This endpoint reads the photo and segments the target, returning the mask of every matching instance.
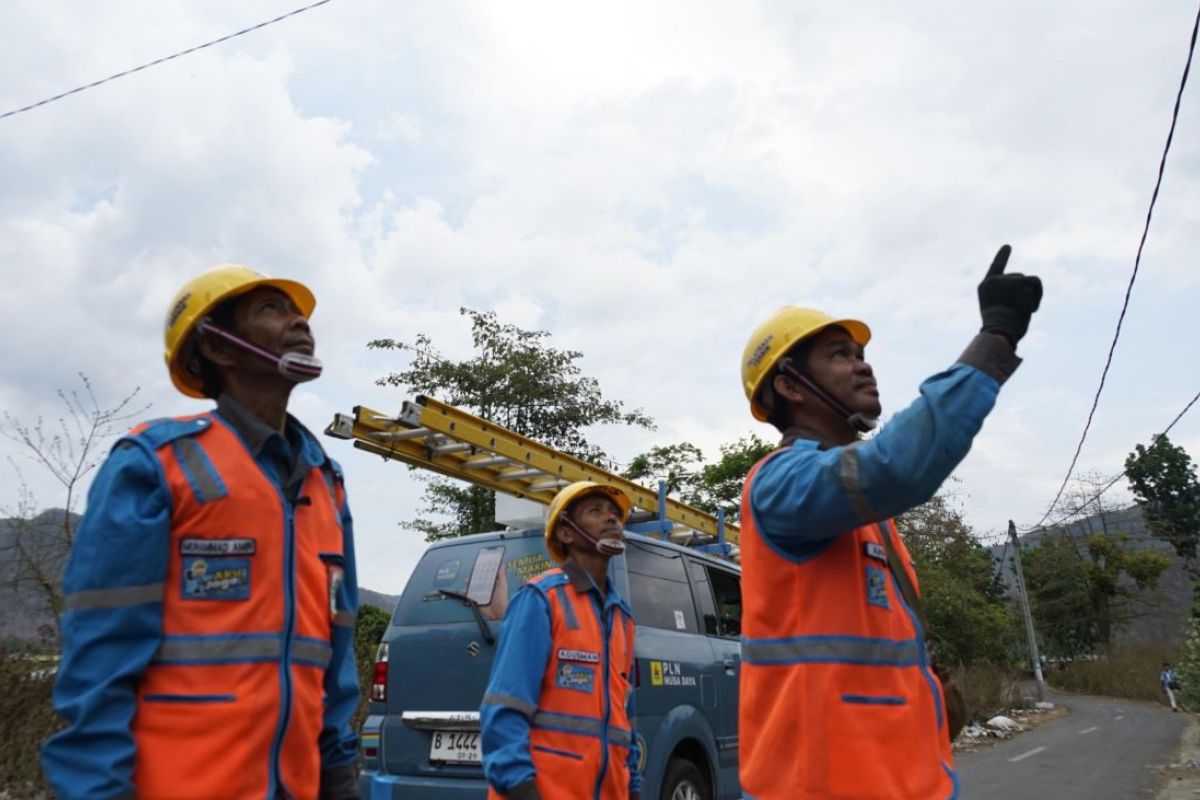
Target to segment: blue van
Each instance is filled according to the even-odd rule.
[[[478,709],[484,692],[508,599],[529,579],[552,566],[540,528],[474,535],[435,543],[428,548],[409,580],[378,650],[368,716],[362,728],[362,770],[359,780],[360,797],[372,800],[482,800],[488,792],[481,765]],[[739,567],[691,548],[629,532],[625,554],[610,562],[610,578],[633,608],[637,624],[635,683],[637,691],[637,733],[642,749],[645,800],[713,800],[739,797],[737,724],[741,604]]]

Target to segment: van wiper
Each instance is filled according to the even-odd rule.
[[[479,627],[481,634],[488,645],[495,645],[495,637],[490,628],[481,611],[478,602],[466,595],[455,591],[439,588],[438,591],[443,595],[461,600],[471,608]]]

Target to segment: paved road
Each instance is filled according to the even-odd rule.
[[[1158,779],[1154,767],[1172,762],[1185,727],[1185,714],[1172,714],[1168,708],[1107,698],[1053,695],[1049,699],[1068,708],[1070,714],[993,747],[960,755],[956,761],[964,800],[1134,800],[1154,797]]]

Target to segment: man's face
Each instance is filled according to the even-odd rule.
[[[807,364],[809,375],[823,388],[855,412],[878,418],[882,411],[879,393],[872,369],[864,359],[864,349],[842,328],[835,327],[824,330],[817,335],[809,353]]]
[[[234,313],[235,331],[248,341],[280,356],[291,351],[311,356],[315,350],[315,341],[308,322],[288,296],[279,290],[266,286],[256,288],[242,297]]]
[[[597,540],[606,538],[620,540],[623,536],[622,516],[620,509],[612,499],[601,493],[586,496],[574,504],[569,512],[571,520],[580,528]],[[584,541],[568,524],[560,523],[559,529],[561,538],[570,546],[582,545],[588,549],[593,549],[589,542]]]

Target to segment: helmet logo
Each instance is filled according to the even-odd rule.
[[[168,317],[168,322],[167,327],[169,328],[174,325],[185,309],[191,296],[191,291],[183,295],[171,311]]]
[[[762,342],[758,344],[750,356],[747,362],[747,366],[752,367],[758,365],[770,350],[770,346],[775,334],[769,334],[764,338]]]

